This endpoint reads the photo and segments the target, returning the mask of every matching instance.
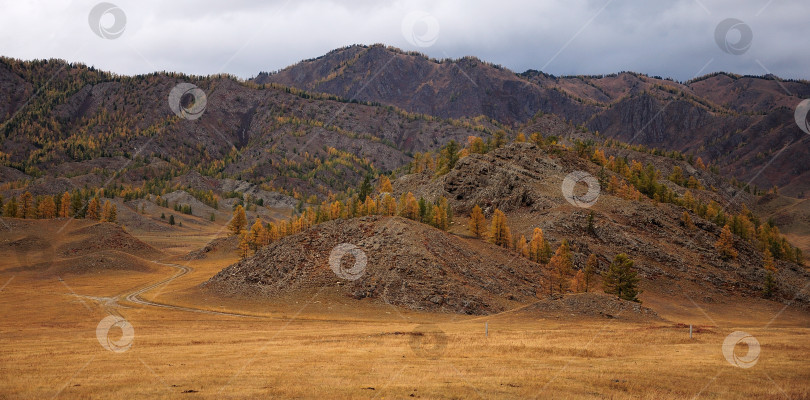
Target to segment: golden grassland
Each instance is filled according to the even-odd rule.
[[[201,261],[169,261],[190,266],[193,271],[142,296],[146,300],[204,309],[254,314],[260,317],[241,317],[182,311],[129,303],[123,297],[137,288],[168,278],[178,271],[156,264],[151,272],[124,272],[42,277],[32,273],[8,273],[12,257],[4,253],[0,286],[0,398],[485,398],[636,399],[689,398],[712,399],[745,397],[761,399],[810,398],[810,351],[808,315],[773,303],[740,299],[700,306],[687,299],[656,297],[646,292],[642,299],[669,321],[629,322],[619,319],[587,319],[569,315],[538,317],[519,312],[482,317],[419,313],[367,302],[334,297],[333,293],[323,290],[273,302],[217,299],[201,294],[195,287],[235,259],[230,255],[216,255]],[[754,335],[762,346],[757,365],[747,369],[734,367],[725,360],[720,348],[727,334],[740,329]],[[134,328],[133,346],[121,354],[103,349],[95,335],[98,322],[110,314],[123,316]],[[176,248],[191,247],[199,238],[173,238]],[[113,327],[108,338],[117,340],[122,332]],[[693,338],[689,339],[688,326],[677,323],[696,324]],[[744,355],[747,348],[738,345],[737,352]]]

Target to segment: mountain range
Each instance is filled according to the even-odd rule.
[[[470,57],[454,60],[439,60],[381,45],[364,46],[356,45],[335,50],[321,57],[304,61],[274,73],[261,73],[251,80],[257,83],[276,83],[310,91],[329,93],[345,98],[392,105],[408,111],[450,118],[486,117],[530,134],[532,120],[540,114],[554,114],[576,126],[598,133],[602,137],[615,139],[632,144],[693,154],[716,163],[724,174],[762,188],[781,187],[786,194],[801,196],[810,186],[810,137],[798,128],[794,118],[794,109],[804,98],[810,98],[810,81],[786,81],[774,76],[741,76],[729,73],[716,73],[681,82],[629,72],[598,76],[555,76],[532,70],[519,73]]]

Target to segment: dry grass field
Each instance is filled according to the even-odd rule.
[[[746,397],[760,399],[810,399],[810,348],[808,315],[773,303],[739,299],[708,305],[693,303],[689,298],[666,298],[645,294],[641,299],[667,320],[631,323],[623,319],[586,319],[575,315],[535,316],[517,311],[483,317],[411,312],[381,304],[336,297],[324,290],[269,302],[227,300],[203,296],[194,288],[234,260],[231,254],[214,254],[200,261],[183,261],[178,256],[199,243],[200,236],[166,238],[143,238],[154,246],[166,242],[164,262],[188,266],[191,272],[141,294],[141,300],[190,308],[176,309],[128,302],[127,295],[179,273],[177,268],[152,262],[150,270],[101,271],[53,276],[30,270],[15,270],[17,256],[4,249],[0,286],[0,398],[465,398],[648,399],[685,398],[718,399]],[[748,331],[762,346],[755,366],[739,369],[723,358],[723,340],[733,331]],[[113,327],[98,339],[99,322],[111,315],[123,317],[132,329],[131,341],[122,335],[129,326]],[[19,231],[0,234],[4,243],[20,235]],[[735,347],[737,356],[746,356],[746,345]],[[243,316],[216,314],[209,311],[247,314]],[[689,323],[694,324],[693,338],[689,339]]]

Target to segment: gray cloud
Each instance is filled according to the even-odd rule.
[[[505,1],[343,1],[329,0],[249,1],[245,0],[180,2],[147,0],[111,0],[126,13],[127,25],[122,37],[109,41],[96,36],[88,26],[87,16],[97,1],[83,1],[67,4],[56,1],[25,2],[0,0],[0,55],[22,58],[58,58],[85,63],[126,75],[165,70],[203,75],[224,72],[247,78],[260,71],[274,71],[306,58],[317,57],[334,48],[356,43],[383,43],[441,58],[473,55],[519,72],[532,68],[559,75],[608,73],[629,70],[686,80],[698,75],[720,70],[760,76],[769,72],[787,78],[810,79],[810,58],[804,38],[810,37],[810,3],[804,1],[674,0],[670,1],[590,0]],[[750,25],[754,36],[750,49],[742,55],[725,54],[714,41],[714,30],[719,22],[732,16]],[[431,13],[440,24],[440,34],[434,45],[422,49],[409,43],[401,33],[402,19],[413,10]]]

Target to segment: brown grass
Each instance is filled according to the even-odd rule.
[[[542,319],[513,314],[478,317],[407,312],[387,306],[334,298],[327,291],[265,304],[203,297],[193,288],[233,260],[230,255],[217,255],[189,264],[195,271],[143,297],[157,301],[194,307],[263,314],[264,318],[242,318],[145,307],[111,299],[172,275],[176,271],[161,266],[150,272],[133,271],[45,278],[0,271],[0,328],[0,398],[320,398],[486,398],[635,399],[690,398],[711,399],[747,397],[759,399],[810,398],[810,377],[807,314],[787,311],[769,329],[764,328],[779,307],[752,302],[702,305],[717,326],[687,299],[645,298],[646,302],[673,323],[631,323],[608,319],[584,319],[568,315]],[[727,334],[739,329],[755,335],[762,347],[758,363],[751,369],[734,368],[723,357],[720,346]],[[120,354],[104,350],[96,338],[96,324],[112,312],[122,315],[133,325],[135,334],[132,348]],[[677,323],[696,323],[694,339],[688,338],[688,327]],[[485,323],[489,324],[489,336],[484,335]],[[114,331],[109,338],[117,339],[120,332]],[[747,309],[750,317],[737,313]]]

